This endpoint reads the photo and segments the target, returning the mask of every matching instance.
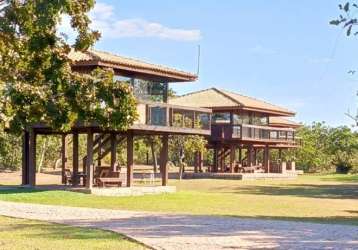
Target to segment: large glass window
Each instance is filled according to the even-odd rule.
[[[266,116],[255,114],[253,114],[252,117],[252,124],[255,125],[261,126],[264,125],[268,125],[268,117]]]
[[[215,124],[230,124],[230,113],[214,113],[212,116],[212,122]]]
[[[165,83],[161,83],[144,80],[138,79],[134,79],[133,82],[133,88],[134,94],[138,99],[146,101],[150,101],[161,102],[163,101],[164,93],[167,89]]]

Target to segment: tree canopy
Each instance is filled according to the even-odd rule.
[[[55,129],[64,131],[68,130],[78,122],[87,124],[95,122],[100,127],[124,130],[133,123],[137,116],[135,106],[136,102],[129,85],[113,80],[113,71],[97,69],[88,76],[71,71],[71,62],[67,55],[72,50],[85,51],[95,43],[100,37],[99,32],[90,30],[90,20],[86,13],[95,5],[94,0],[0,0],[0,111],[2,128],[8,128],[11,132],[19,133],[33,124],[41,123]],[[72,28],[78,33],[74,45],[69,45],[64,36],[58,33],[57,28],[64,14],[70,17]]]

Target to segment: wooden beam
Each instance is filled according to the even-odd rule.
[[[163,135],[162,137],[162,141],[161,158],[161,166],[162,182],[162,186],[167,186],[168,178],[168,163],[167,165],[168,159],[168,153],[169,149],[168,140],[168,135]]]
[[[22,185],[28,185],[29,183],[29,132],[25,131],[23,135],[22,154]]]
[[[86,167],[86,188],[91,189],[93,186],[93,172],[94,168],[93,163],[93,133],[90,129],[87,134],[87,148]]]
[[[214,157],[213,162],[214,160],[213,164],[213,168],[211,172],[217,172],[219,167],[219,155],[218,148],[216,145],[214,148],[214,155],[213,159]]]
[[[129,131],[127,134],[127,187],[131,187],[133,183],[133,173],[134,155],[134,138],[133,133]]]
[[[242,148],[243,147],[239,146],[239,162],[242,166]]]
[[[117,154],[117,140],[116,135],[115,133],[111,133],[111,143],[110,147],[111,155],[111,165],[110,163],[112,171],[116,171],[115,166],[116,168]]]
[[[77,186],[79,183],[78,173],[79,171],[79,134],[76,132],[74,132],[73,135],[73,141],[72,139],[73,145],[73,160],[72,164],[73,168],[73,177],[72,184],[73,186]]]
[[[62,184],[65,184],[65,172],[67,159],[66,150],[66,134],[63,134],[61,140],[62,145],[61,146],[61,180]]]
[[[34,129],[31,128],[29,132],[29,156],[28,177],[29,183],[27,183],[31,186],[35,186],[36,184],[36,134],[34,130]]]

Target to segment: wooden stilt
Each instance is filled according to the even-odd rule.
[[[236,149],[235,145],[231,145],[230,150],[230,172],[233,173],[234,173],[235,164],[236,164],[235,160],[236,154],[235,156],[236,150]]]
[[[203,153],[201,150],[199,153],[199,172],[203,172]]]
[[[127,187],[131,187],[133,183],[133,175],[134,153],[134,139],[133,132],[131,132],[129,131],[127,135]]]
[[[168,141],[168,135],[163,135],[162,137],[162,141],[161,158],[161,166],[162,182],[162,186],[167,186],[168,176],[168,168],[167,164],[168,160],[168,148],[169,150]]]
[[[29,134],[29,158],[28,175],[29,185],[32,186],[36,186],[36,134],[34,130],[35,129],[30,129]]]
[[[254,146],[250,145],[248,147],[247,153],[248,165],[249,167],[253,166],[253,147]]]
[[[73,135],[73,160],[72,164],[73,168],[73,177],[72,184],[73,186],[77,186],[79,183],[78,173],[79,171],[79,134],[76,132],[74,132]]]
[[[115,133],[111,133],[111,167],[112,171],[116,171],[118,169],[114,169],[116,168],[117,154],[117,146],[116,135]]]
[[[65,184],[65,172],[67,159],[66,150],[66,134],[63,134],[62,137],[62,141],[61,139],[62,144],[61,151],[61,176],[62,184]]]
[[[269,146],[267,145],[265,145],[264,151],[264,155],[263,159],[264,163],[264,168],[266,173],[270,173],[269,155]]]
[[[242,148],[243,147],[239,146],[239,164],[243,165],[242,164]]]
[[[218,172],[219,164],[219,151],[217,145],[214,149],[214,155],[213,159],[214,157],[213,161],[214,160],[213,164],[213,168],[211,172]]]
[[[87,134],[87,148],[86,167],[86,188],[91,189],[92,189],[93,185],[93,172],[94,168],[93,163],[93,133],[90,129]]]
[[[199,163],[199,152],[195,152],[194,161],[194,173],[198,173]]]
[[[29,183],[29,132],[25,131],[23,135],[22,155],[22,185],[28,185]]]

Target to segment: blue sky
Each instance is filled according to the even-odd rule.
[[[339,28],[329,25],[329,21],[339,15],[337,5],[342,1],[328,0],[307,0],[295,1],[275,0],[227,1],[203,0],[192,1],[186,0],[177,1],[159,0],[154,1],[126,0],[114,1],[106,0],[97,0],[97,6],[91,16],[94,21],[94,26],[104,33],[102,39],[96,44],[95,48],[170,66],[196,73],[197,63],[197,45],[201,46],[200,78],[196,83],[172,84],[173,88],[180,94],[211,87],[215,87],[230,90],[285,106],[297,112],[295,120],[310,123],[314,121],[325,121],[332,126],[353,124],[344,114],[349,108],[353,113],[357,106],[358,76],[352,76],[347,73],[349,69],[358,69],[358,64],[356,52],[358,47],[358,37],[346,38]]]

